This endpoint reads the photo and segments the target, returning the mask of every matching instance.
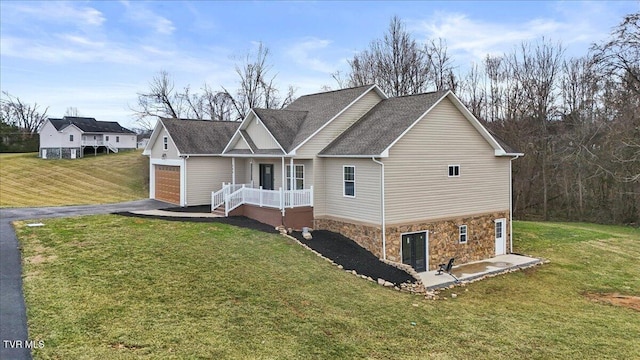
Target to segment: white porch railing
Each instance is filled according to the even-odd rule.
[[[221,189],[217,191],[212,193],[212,210],[213,210],[225,203],[225,196],[230,194],[245,186],[249,184],[238,184],[224,183],[223,181]]]
[[[82,140],[81,143],[82,146],[105,146],[105,145],[104,141],[100,140]]]
[[[245,184],[237,185],[225,184],[222,189],[212,194],[212,210],[224,204],[225,206],[225,217],[229,212],[243,204],[248,204],[263,207],[277,208],[278,209],[309,206],[313,206],[313,186],[308,189],[296,190],[284,190],[280,188],[277,190],[267,190],[260,188],[253,188]]]

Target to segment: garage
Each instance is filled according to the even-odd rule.
[[[179,205],[180,203],[180,167],[178,166],[155,165],[155,199]]]

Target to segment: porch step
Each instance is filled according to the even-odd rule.
[[[224,206],[220,206],[218,207],[212,211],[213,214],[218,215],[224,217],[225,217],[225,210]]]

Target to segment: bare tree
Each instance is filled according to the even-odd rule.
[[[77,117],[80,116],[79,112],[77,107],[67,107],[65,111],[64,117],[65,116]]]
[[[36,102],[32,105],[24,102],[18,97],[12,95],[5,91],[2,91],[3,97],[0,104],[0,117],[2,122],[11,125],[16,126],[27,133],[31,134],[35,134],[38,130],[40,126],[47,118],[48,106],[42,111],[38,108],[40,107]]]
[[[282,108],[290,103],[294,98],[295,91],[291,86],[284,99],[280,99],[278,89],[274,83],[277,74],[271,75],[269,71],[273,68],[267,61],[270,52],[267,47],[260,43],[256,52],[247,54],[240,65],[236,65],[235,70],[239,77],[239,87],[234,94],[223,87],[224,91],[232,101],[236,113],[237,119],[243,119],[248,113],[250,109],[256,107],[277,109]]]
[[[624,82],[630,90],[634,91],[636,95],[640,95],[640,13],[636,13],[625,16],[622,22],[613,30],[611,39],[603,44],[591,46],[596,56],[595,61],[601,65],[606,74],[617,77],[620,82]]]
[[[148,91],[143,93],[138,93],[138,102],[137,107],[132,108],[139,124],[144,128],[153,128],[153,119],[159,116],[176,118],[180,117],[183,109],[185,96],[176,92],[174,89],[175,85],[171,77],[168,72],[163,70],[158,73],[150,82]]]
[[[387,31],[382,38],[371,42],[368,49],[356,54],[349,62],[351,69],[349,76],[348,86],[359,86],[376,83],[386,93],[391,96],[399,96],[424,92],[432,88],[434,81],[432,71],[434,67],[427,47],[419,45],[406,30],[400,18],[394,16],[391,20]],[[442,65],[443,78],[450,75],[446,72],[450,60],[446,54],[446,48],[435,46],[440,52],[435,60],[438,65]],[[438,45],[444,45],[441,41]]]

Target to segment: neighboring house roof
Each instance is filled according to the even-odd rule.
[[[208,154],[220,154],[228,142],[239,126],[240,122],[204,120],[198,120],[167,118],[160,118],[159,121],[161,121],[181,155]]]
[[[322,150],[319,155],[329,155],[378,156],[410,126],[425,113],[447,93],[442,91],[423,94],[406,96],[384,99]]]
[[[88,133],[113,133],[134,134],[134,132],[121,126],[118,122],[104,121],[98,121],[94,118],[65,116],[61,119],[49,118],[49,120],[56,130],[60,131],[69,126],[74,125],[82,131]]]

